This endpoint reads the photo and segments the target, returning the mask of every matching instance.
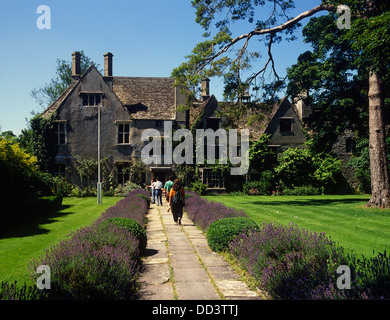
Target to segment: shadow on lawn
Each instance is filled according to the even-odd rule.
[[[27,216],[21,212],[15,211],[11,214],[18,217],[17,221],[11,222],[5,227],[0,227],[0,239],[25,237],[43,234],[46,234],[50,231],[39,226],[55,222],[55,219],[67,215],[73,214],[76,212],[65,212],[63,211],[71,207],[70,205],[62,205],[58,208],[49,210],[45,214],[40,213],[40,216],[30,217],[34,215],[32,212]]]
[[[303,198],[305,199],[287,200],[285,201],[281,199],[280,201],[275,200],[273,201],[255,201],[251,204],[261,205],[274,206],[279,206],[283,205],[290,206],[326,206],[333,205],[361,203],[363,205],[369,201],[369,198],[365,199],[348,198],[318,199],[311,199]]]

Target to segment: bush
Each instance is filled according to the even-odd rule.
[[[274,184],[275,177],[273,172],[271,171],[266,171],[262,172],[261,177],[259,181],[254,181],[246,182],[243,187],[243,191],[245,194],[252,195],[269,195],[275,183]]]
[[[303,186],[294,188],[291,189],[287,188],[283,190],[283,195],[288,196],[300,196],[317,195],[321,195],[321,190],[312,186]]]
[[[340,262],[344,251],[323,234],[311,233],[304,229],[300,229],[294,224],[284,226],[273,223],[265,223],[260,226],[260,231],[240,234],[230,243],[230,251],[237,260],[241,267],[257,281],[258,285],[274,298],[279,299],[310,299],[310,291],[325,283],[329,283],[330,275],[327,266],[329,262],[336,261]]]
[[[191,184],[190,190],[200,195],[202,195],[206,194],[208,187],[207,185],[199,181],[196,181]]]
[[[94,300],[111,299],[128,299],[135,295],[136,287],[136,276],[138,272],[138,242],[135,236],[125,230],[114,225],[110,226],[103,232],[96,224],[85,228],[75,233],[68,239],[63,240],[57,245],[50,248],[43,257],[33,260],[30,266],[30,273],[33,283],[37,280],[36,268],[40,265],[48,265],[51,269],[51,286],[58,299]]]
[[[243,217],[234,217],[232,218],[226,218],[218,220],[212,223],[208,229],[207,234],[207,238],[209,247],[214,251],[219,252],[223,251],[228,248],[229,244],[235,236],[241,233],[244,233],[248,230],[258,229],[257,224],[253,220]]]
[[[51,289],[48,296],[43,299],[74,299],[78,300],[129,299],[134,299],[137,288],[136,281],[140,268],[139,262],[140,246],[146,246],[145,230],[141,226],[145,220],[145,215],[148,209],[147,202],[142,196],[148,193],[143,190],[136,190],[110,208],[93,224],[70,234],[68,238],[61,241],[56,245],[49,248],[43,256],[33,260],[28,267],[32,281],[36,282],[38,276],[35,271],[39,265],[48,265],[51,269]],[[17,292],[14,296],[21,296]]]
[[[1,282],[0,287],[0,301],[3,300],[40,300],[47,299],[48,295],[48,291],[38,289],[37,286],[27,286],[25,283],[21,288],[16,281],[11,284],[5,282]]]
[[[150,194],[146,190],[142,189],[143,190],[137,190],[130,192],[126,198],[122,199],[114,206],[107,209],[102,215],[100,219],[104,220],[116,217],[121,217],[131,219],[136,221],[143,227],[145,224],[146,220],[145,216],[148,210],[149,206],[148,202],[145,199],[145,197],[150,199]],[[143,197],[139,196],[143,194]]]
[[[123,228],[132,234],[138,239],[139,243],[139,248],[141,253],[144,253],[146,249],[147,242],[147,238],[145,229],[139,225],[139,223],[134,220],[126,218],[122,218],[116,217],[117,218],[113,218],[105,220],[101,222],[100,227],[103,231],[107,229],[109,226],[114,225],[120,228]]]
[[[187,192],[186,199],[186,204],[185,209],[187,214],[192,221],[205,233],[209,227],[214,221],[225,218],[232,217],[248,217],[243,210],[237,210],[233,208],[228,208],[221,203],[208,201],[207,199],[202,198],[197,194],[192,192]]]
[[[135,191],[143,188],[139,185],[135,183],[131,182],[128,182],[123,185],[124,186],[120,185],[115,189],[115,191],[114,195],[117,196],[126,197],[133,191]]]

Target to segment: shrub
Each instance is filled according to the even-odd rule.
[[[339,261],[343,254],[343,250],[335,245],[332,241],[323,234],[312,233],[304,229],[300,229],[294,224],[284,226],[273,223],[262,224],[259,231],[239,234],[230,244],[230,251],[237,260],[241,267],[257,281],[258,285],[273,297],[279,299],[309,299],[309,292],[321,284],[328,283],[330,278],[327,267],[328,261]]]
[[[275,183],[274,184],[275,177],[274,173],[271,171],[266,171],[262,172],[260,180],[256,181],[250,181],[245,183],[243,187],[243,191],[245,194],[252,195],[269,195]]]
[[[190,196],[187,197],[185,209],[188,216],[202,231],[206,232],[209,227],[214,221],[225,218],[232,217],[248,217],[243,210],[237,210],[233,208],[229,208],[225,207],[222,203],[214,202],[209,201],[201,197],[195,193],[190,192]]]
[[[47,299],[48,295],[48,291],[38,289],[37,286],[27,286],[25,283],[22,287],[18,286],[16,281],[11,284],[5,282],[1,282],[0,287],[0,301],[3,300],[40,300]]]
[[[202,195],[206,194],[207,190],[208,190],[208,186],[205,184],[199,181],[196,181],[191,184],[190,190],[200,195]]]
[[[207,234],[207,238],[209,246],[213,251],[219,252],[223,251],[228,248],[229,244],[235,236],[241,233],[245,233],[247,230],[258,229],[257,224],[253,220],[243,217],[234,217],[232,218],[226,218],[218,220],[212,223],[208,229]]]
[[[62,241],[56,246],[51,247],[44,256],[33,261],[30,266],[30,273],[34,283],[37,276],[35,272],[38,265],[48,265],[51,269],[51,285],[58,299],[80,299],[84,300],[107,299],[126,299],[134,295],[136,290],[135,281],[138,270],[138,242],[135,236],[122,228],[112,226],[103,232],[95,226],[82,229],[70,238]]]
[[[142,197],[137,195],[148,193],[142,189],[130,193],[128,197],[118,202],[116,206],[110,208],[93,224],[74,232],[58,244],[49,248],[44,255],[30,263],[29,268],[32,281],[35,282],[38,276],[35,271],[39,265],[48,265],[51,269],[51,290],[49,290],[49,299],[74,299],[91,300],[114,299],[134,299],[137,289],[136,280],[139,270],[140,242],[147,239],[143,239],[144,230],[139,223],[144,223],[147,210],[147,201]],[[134,216],[134,220],[129,219]]]
[[[126,198],[122,199],[114,206],[107,209],[102,215],[100,219],[103,220],[112,218],[117,217],[121,217],[131,219],[136,221],[143,227],[146,220],[145,216],[148,210],[149,206],[148,202],[145,199],[145,197],[150,199],[150,194],[146,190],[142,189],[143,190],[135,190],[129,193],[129,194]],[[144,197],[138,196],[143,195]]]
[[[120,185],[115,189],[115,196],[127,197],[132,191],[135,191],[143,188],[139,185],[135,183],[131,182],[128,182],[123,185],[124,186]]]
[[[317,195],[321,195],[321,190],[312,186],[300,186],[302,187],[290,188],[292,189],[287,188],[283,190],[283,195],[288,196],[300,196]]]
[[[132,234],[138,239],[139,243],[139,248],[141,253],[144,253],[146,249],[147,242],[147,238],[145,229],[139,225],[139,223],[134,220],[126,218],[122,218],[116,217],[117,218],[113,218],[105,220],[100,224],[100,228],[104,231],[112,225],[114,225],[120,228],[123,228]]]

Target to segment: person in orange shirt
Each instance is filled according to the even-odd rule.
[[[184,189],[181,185],[180,181],[177,179],[175,179],[174,183],[170,191],[169,196],[169,205],[172,212],[173,218],[176,225],[181,225],[181,221],[183,214],[183,208],[185,205],[185,194]]]

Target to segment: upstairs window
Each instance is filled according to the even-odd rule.
[[[102,98],[102,94],[100,93],[82,93],[81,95],[84,107],[92,107],[101,106]]]
[[[215,131],[217,131],[219,128],[219,118],[208,118],[207,121],[207,129],[211,129]]]
[[[65,145],[66,143],[66,122],[57,122],[55,128],[55,133],[57,140],[57,145]]]
[[[292,133],[292,125],[293,119],[291,118],[280,118],[280,132],[283,133]]]
[[[130,144],[130,124],[118,124],[118,144]]]

